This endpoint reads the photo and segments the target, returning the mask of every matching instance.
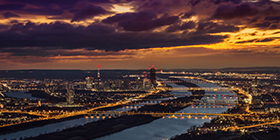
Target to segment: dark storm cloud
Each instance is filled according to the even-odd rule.
[[[119,1],[113,2],[109,0],[84,0],[86,1],[76,0],[0,0],[1,3],[1,1],[4,3],[0,5],[0,11],[10,11],[19,12],[23,14],[42,15],[51,15],[56,16],[61,15],[66,11],[76,10],[75,16],[72,20],[77,20],[84,19],[88,17],[93,16],[104,13],[103,9],[101,7],[95,6],[89,6],[83,7],[79,9],[75,9],[75,6],[79,3],[91,3],[89,4],[96,3],[116,3]],[[120,2],[121,3],[125,1]]]
[[[280,26],[279,21],[280,23],[280,9],[278,5],[274,3],[271,3],[275,5],[271,6],[270,6],[264,10],[260,12],[259,13],[259,14],[252,18],[248,24],[248,27],[255,27],[263,30],[274,29],[278,29]],[[276,7],[278,8],[275,8]]]
[[[53,4],[57,4],[61,6],[64,5],[71,5],[77,2],[78,1],[80,0],[0,0],[8,3],[10,2],[13,3],[22,3],[34,5],[39,6],[44,6]]]
[[[267,38],[263,39],[255,39],[243,41],[235,42],[238,43],[245,43],[258,42],[268,42],[272,41],[276,39],[280,39],[278,38]]]
[[[225,52],[228,55],[244,55],[259,56],[263,56],[267,57],[272,56],[279,56],[280,52],[275,50],[275,46],[274,49],[268,48],[264,48],[258,49],[254,48],[250,49],[235,49],[229,50]]]
[[[6,1],[5,4],[1,4],[0,7],[0,11],[10,11],[19,13],[24,14],[41,15],[58,15],[62,14],[64,9],[63,9],[60,7],[59,9],[55,9],[54,10],[53,5],[44,5],[44,3],[43,3],[40,5],[31,5],[34,6],[38,6],[40,7],[32,8],[26,8],[26,6],[31,6],[28,4],[36,3],[33,1],[14,1],[10,0],[12,1]],[[70,7],[69,5],[68,8]],[[42,0],[41,2],[43,2]],[[64,8],[66,8],[65,6]]]
[[[49,47],[42,48],[42,47],[24,47],[20,48],[4,48],[0,51],[3,52],[7,52],[12,54],[9,56],[39,56],[43,57],[62,56],[80,56],[78,55],[87,56],[96,56],[119,55],[132,55],[135,53],[131,52],[116,52],[112,51],[104,52],[106,51],[101,52],[99,51],[81,50],[74,50],[68,49],[70,50],[64,49],[60,49]]]
[[[253,16],[258,14],[258,9],[251,7],[251,5],[247,3],[242,3],[238,5],[227,4],[223,4],[218,7],[215,12],[213,16],[212,15],[212,19],[227,19],[240,18],[248,16]]]
[[[278,24],[271,24],[269,28],[267,29],[279,29],[280,25]]]
[[[192,29],[196,27],[196,26],[195,22],[191,21],[187,22],[181,25],[177,24],[170,26],[164,31],[168,32],[175,32],[181,30]]]
[[[251,39],[253,40],[240,41],[236,42],[237,44],[242,43],[250,43],[256,41],[258,39]]]
[[[6,12],[2,14],[4,18],[18,17],[21,17],[19,15],[11,12]]]
[[[29,22],[25,25],[21,23],[13,25],[10,30],[0,32],[0,41],[2,49],[6,48],[33,47],[38,47],[46,48],[44,47],[59,49],[75,49],[84,48],[90,50],[99,49],[97,50],[116,51],[127,49],[136,49],[157,47],[180,46],[184,45],[205,44],[209,44],[213,43],[222,42],[226,36],[213,36],[207,35],[187,36],[179,38],[175,35],[172,35],[164,33],[140,33],[132,32],[128,33],[124,32],[115,32],[114,28],[109,26],[99,25],[94,24],[87,27],[81,26],[75,27],[70,24],[57,22],[48,24],[39,24],[39,25]]]
[[[0,4],[0,11],[12,10],[10,11],[14,10],[18,10],[21,9],[25,7],[25,4]]]
[[[270,26],[272,24],[268,22],[264,22],[262,23],[257,23],[253,26],[255,27],[260,28],[266,28]]]
[[[272,21],[275,22],[279,22],[280,20],[280,16],[267,16],[264,20]]]
[[[280,34],[280,31],[276,31],[278,32],[274,32],[273,34]]]
[[[93,17],[98,15],[107,14],[108,12],[104,9],[101,7],[93,5],[90,5],[85,8],[76,13],[71,21],[71,22],[84,20],[86,19],[93,18]]]
[[[199,22],[197,30],[198,33],[212,33],[227,32],[235,32],[240,30],[240,28],[238,27],[236,27],[232,25],[224,25],[211,22],[206,21],[202,21],[200,22]]]
[[[275,38],[267,38],[259,40],[256,42],[267,42],[275,40]]]
[[[189,10],[188,8],[192,7],[192,8],[202,3],[207,2],[208,4],[207,6],[215,5],[219,5],[224,3],[228,3],[237,4],[242,3],[242,0],[147,0],[143,1],[145,2],[141,1],[137,4],[138,10],[153,10],[160,13],[165,13],[171,11],[175,9],[182,8],[183,10]],[[201,9],[199,10],[203,10],[205,9]],[[186,12],[188,11],[184,11]]]
[[[193,11],[188,12],[184,13],[185,14],[181,17],[184,18],[191,18],[189,17],[193,16],[197,14]]]
[[[8,30],[9,26],[4,24],[0,24],[0,32],[3,31],[4,31]]]
[[[38,6],[44,6],[49,5],[56,4],[60,6],[67,6],[72,5],[80,1],[82,1],[82,0],[1,0],[1,1],[17,3],[21,3],[30,4]],[[132,0],[84,0],[83,1],[87,1],[93,3],[124,3],[134,1]]]
[[[113,23],[119,23],[129,21],[140,22],[147,21],[145,20],[149,21],[152,20],[158,16],[153,12],[151,11],[143,11],[141,12],[131,13],[117,14],[111,17],[107,17],[109,18],[103,20],[103,22],[112,24]]]
[[[267,16],[259,18],[257,20],[249,24],[251,25],[248,26],[252,27],[255,27],[261,29],[279,29],[280,25],[279,22],[280,24],[280,16]]]
[[[113,16],[103,20],[102,22],[106,23],[111,24],[117,23],[117,25],[127,31],[144,31],[154,29],[165,25],[169,25],[174,23],[178,21],[179,19],[179,17],[175,16],[171,16],[165,15],[158,18],[156,14],[150,11],[143,11],[141,12],[131,13],[117,14]]]
[[[274,5],[275,6],[278,4],[274,4],[270,6],[261,13],[261,14],[265,16],[270,15],[270,16],[274,15],[278,15],[280,11],[279,9],[275,9]]]
[[[235,4],[238,4],[242,2],[244,0],[214,0],[212,1],[216,4],[220,4],[224,2],[231,2]]]

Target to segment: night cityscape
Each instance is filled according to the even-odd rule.
[[[280,0],[275,0],[0,0],[0,140],[160,140],[280,140]]]

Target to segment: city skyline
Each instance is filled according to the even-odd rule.
[[[280,4],[279,0],[162,0],[126,0],[122,1],[116,0],[90,0],[80,1],[76,0],[58,1],[50,0],[46,1],[34,0],[25,1],[15,0],[0,0],[0,70],[25,69],[81,69],[86,70],[97,69],[96,65],[101,64],[101,69],[142,69],[147,68],[153,64],[158,68],[169,69],[211,69],[231,67],[240,67],[279,66],[280,54]]]

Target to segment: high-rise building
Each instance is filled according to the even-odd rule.
[[[92,88],[92,82],[93,78],[91,77],[86,77],[86,89],[91,90]]]
[[[257,88],[258,84],[257,79],[256,77],[253,81],[252,79],[252,95],[254,96],[258,96],[258,92]]]
[[[74,90],[74,86],[71,84],[69,84],[67,90],[67,97],[68,95],[67,99],[67,103],[70,104],[74,104],[74,94],[75,94]]]
[[[98,70],[97,74],[97,78],[95,80],[94,87],[96,91],[100,91],[102,88],[102,84],[100,74],[100,65],[97,65]]]
[[[157,84],[156,81],[156,67],[155,69],[153,64],[151,69],[150,67],[150,80],[153,88],[155,89]]]
[[[148,90],[146,89],[151,89],[151,83],[149,79],[145,78],[143,80],[143,89]]]

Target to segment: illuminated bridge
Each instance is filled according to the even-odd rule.
[[[229,102],[230,103],[224,102],[210,102],[212,103],[208,102],[167,102],[163,103],[160,101],[148,101],[144,102],[140,101],[141,102],[134,102],[126,104],[126,106],[133,105],[157,105],[155,104],[166,105],[168,104],[173,105],[185,105],[183,106],[188,105],[205,105],[203,106],[208,105],[220,105],[224,106],[229,105],[234,105],[238,103],[233,102],[235,103]]]
[[[216,94],[210,94],[206,95],[203,95],[205,97],[226,97],[224,98],[229,97],[237,97],[237,95],[233,94],[235,95],[226,95],[222,94],[224,95]],[[171,93],[172,95],[181,96],[200,96],[201,98],[202,95],[196,95],[198,94],[193,95],[181,93]],[[167,94],[162,94],[165,95]],[[146,99],[141,99],[144,100]]]
[[[172,87],[174,88],[170,87],[163,87],[165,88],[161,87],[164,88],[162,89],[169,90],[177,92],[181,92],[179,91],[183,92],[193,90],[198,90],[213,91],[223,91],[234,90],[238,90],[234,88],[220,87],[174,87],[176,88]]]
[[[93,111],[86,114],[90,115],[94,115],[92,114],[99,115],[151,115],[155,117],[161,117],[171,115],[182,116],[186,116],[190,117],[194,116],[198,117],[199,116],[207,118],[207,117],[212,116],[226,116],[231,117],[248,116],[251,114],[230,114],[212,113],[193,113],[177,112],[173,113],[169,112],[137,112],[132,112],[114,111]]]

